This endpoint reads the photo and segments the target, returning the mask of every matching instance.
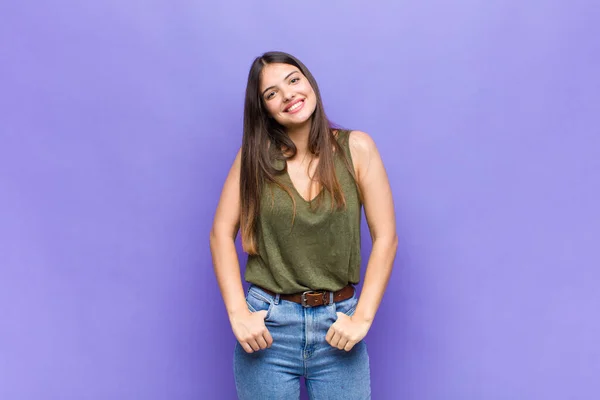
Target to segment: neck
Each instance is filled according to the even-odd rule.
[[[287,133],[290,138],[293,142],[296,147],[297,152],[295,157],[303,158],[307,155],[308,149],[308,142],[310,133],[311,125],[311,119],[304,124],[300,126],[292,127],[287,129]]]

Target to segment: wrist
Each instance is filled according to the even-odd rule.
[[[353,315],[353,317],[352,315],[353,320],[371,325],[374,319],[374,315],[365,312],[361,310],[357,309]]]
[[[238,306],[228,310],[228,315],[230,320],[240,316],[250,314],[250,311],[248,307],[245,302]]]

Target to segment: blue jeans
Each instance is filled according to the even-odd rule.
[[[338,399],[351,400],[371,399],[369,359],[364,341],[358,342],[350,352],[331,347],[325,340],[327,331],[337,318],[336,312],[342,312],[352,316],[357,302],[356,293],[352,298],[328,305],[306,308],[299,304],[280,299],[279,295],[271,296],[256,286],[251,286],[245,299],[251,312],[266,310],[265,324],[273,339],[272,347],[249,354],[237,343],[234,354],[234,370],[237,393],[240,400],[268,400],[283,399],[288,400],[299,399],[300,389],[300,377],[304,377],[309,397],[316,400]]]

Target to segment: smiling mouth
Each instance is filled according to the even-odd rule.
[[[298,111],[302,108],[304,104],[304,100],[300,100],[285,110],[286,113],[294,113]]]

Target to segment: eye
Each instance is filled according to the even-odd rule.
[[[275,91],[272,91],[267,94],[266,93],[265,99],[268,100],[269,100],[274,97],[276,93]]]
[[[295,77],[291,79],[290,83],[295,84],[293,83],[297,83],[300,79],[299,77]]]

